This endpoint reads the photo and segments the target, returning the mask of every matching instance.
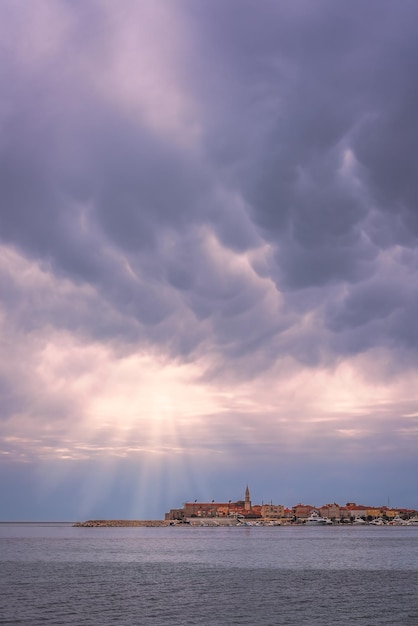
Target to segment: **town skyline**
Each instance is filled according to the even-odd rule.
[[[209,518],[231,518],[279,520],[283,522],[290,522],[303,521],[309,518],[313,513],[318,512],[323,518],[335,521],[345,520],[353,521],[356,517],[371,520],[382,517],[387,520],[398,519],[401,515],[406,519],[417,516],[417,508],[397,507],[392,507],[384,505],[379,506],[368,504],[360,504],[353,502],[347,502],[344,506],[336,502],[317,505],[297,503],[290,507],[275,503],[271,500],[267,503],[256,504],[252,502],[249,488],[247,483],[244,499],[235,501],[230,499],[226,502],[218,502],[214,500],[206,502],[186,501],[181,508],[170,509],[165,515],[165,521],[183,521],[194,518],[204,519]]]

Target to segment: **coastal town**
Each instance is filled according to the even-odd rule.
[[[319,506],[298,503],[290,508],[280,504],[252,504],[248,485],[247,484],[244,500],[221,502],[186,502],[182,508],[170,510],[165,516],[165,521],[173,525],[186,523],[193,525],[283,525],[297,524],[320,525],[352,524],[359,525],[418,525],[418,511],[413,509],[369,506],[350,502],[342,506],[336,503]]]
[[[154,520],[90,520],[75,523],[74,527],[159,527],[184,525],[195,526],[282,526],[297,525],[320,526],[342,525],[403,526],[418,526],[418,510],[406,508],[395,508],[387,506],[360,505],[350,501],[344,505],[340,505],[334,502],[320,506],[299,503],[291,507],[272,503],[252,504],[248,484],[245,490],[245,495],[243,500],[223,502],[200,502],[196,500],[192,502],[185,502],[183,507],[172,509],[164,515],[164,519]]]

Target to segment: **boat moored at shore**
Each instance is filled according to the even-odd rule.
[[[329,518],[321,517],[319,514],[316,510],[313,510],[311,514],[307,519],[306,521],[306,525],[313,526],[323,526],[327,525],[332,524],[331,520],[327,519]]]

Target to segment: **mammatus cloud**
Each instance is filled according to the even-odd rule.
[[[256,10],[251,2],[124,2],[39,2],[24,7],[6,0],[0,6],[0,85],[3,97],[0,113],[0,189],[1,457],[3,462],[106,459],[148,459],[150,455],[185,455],[192,463],[215,454],[219,468],[267,457],[272,464],[292,453],[312,458],[360,458],[369,452],[413,458],[417,438],[416,411],[418,286],[416,152],[418,82],[413,61],[418,55],[412,2],[355,4],[266,2]]]

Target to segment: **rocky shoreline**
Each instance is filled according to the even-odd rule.
[[[73,524],[73,527],[89,528],[94,527],[101,527],[164,527],[169,525],[169,521],[163,520],[88,520],[83,522],[77,522]]]

